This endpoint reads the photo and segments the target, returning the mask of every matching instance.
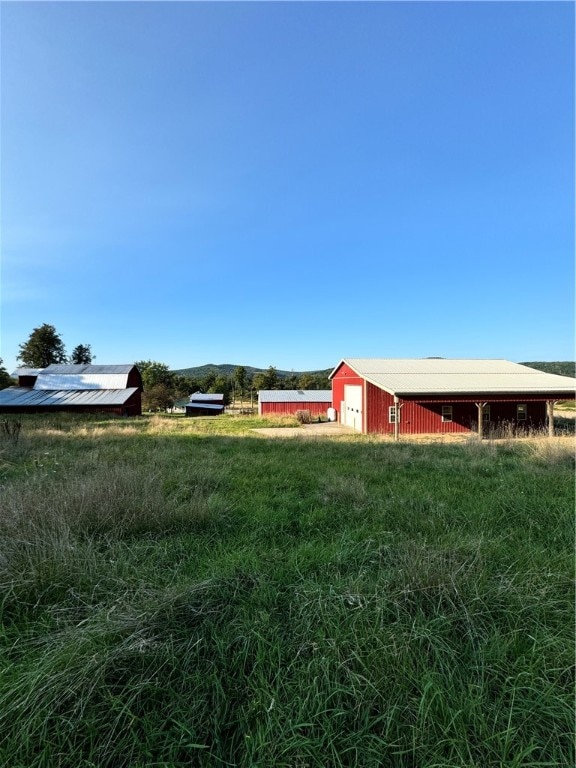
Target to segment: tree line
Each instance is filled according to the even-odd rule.
[[[173,407],[177,402],[186,400],[195,392],[224,394],[224,404],[250,399],[256,402],[257,390],[284,389],[331,389],[327,375],[308,373],[280,376],[274,366],[270,366],[267,370],[250,375],[244,366],[238,366],[230,376],[210,372],[202,377],[181,376],[170,370],[168,364],[150,360],[141,360],[134,363],[140,371],[143,383],[143,406],[145,410],[162,410]],[[22,366],[32,368],[44,368],[52,364],[91,364],[95,359],[90,344],[78,344],[68,356],[63,339],[54,326],[46,323],[32,330],[28,339],[19,346],[18,360]],[[0,388],[8,387],[14,383],[0,358]]]
[[[181,376],[171,371],[166,364],[151,360],[135,362],[142,375],[144,389],[143,398],[143,409],[148,410],[162,410],[173,407],[177,402],[188,398],[195,392],[223,394],[225,405],[250,399],[256,402],[258,390],[283,389],[331,389],[327,375],[303,373],[299,375],[295,374],[285,377],[279,376],[275,367],[271,366],[265,371],[250,376],[244,366],[238,366],[230,376],[210,372],[202,377]]]

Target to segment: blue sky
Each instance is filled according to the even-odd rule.
[[[0,353],[8,370],[15,368],[18,348],[41,323],[54,324],[70,352],[78,343],[90,343],[99,364],[151,359],[179,368],[213,362],[299,370],[333,367],[342,357],[501,357],[516,361],[574,359],[574,5],[569,2],[343,2],[1,3],[1,155],[2,229]]]

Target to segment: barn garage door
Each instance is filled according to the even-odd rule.
[[[344,400],[342,404],[343,423],[357,431],[362,432],[362,387],[358,385],[344,385]]]

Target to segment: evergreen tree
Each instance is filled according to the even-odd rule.
[[[52,364],[61,364],[67,362],[65,348],[61,338],[54,326],[48,324],[45,324],[33,330],[28,340],[19,346],[20,352],[18,358],[24,366],[35,368],[44,368]]]
[[[14,383],[8,372],[4,366],[2,358],[0,358],[0,390],[10,386]]]
[[[234,381],[238,389],[241,399],[243,396],[244,392],[247,383],[246,378],[246,370],[244,366],[240,366],[235,369],[234,376]]]
[[[70,358],[70,364],[91,364],[93,360],[93,357],[90,344],[86,345],[78,344],[74,349]]]

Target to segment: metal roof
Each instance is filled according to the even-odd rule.
[[[12,407],[19,406],[32,407],[82,406],[119,406],[125,404],[134,393],[138,391],[136,387],[117,389],[78,391],[79,390],[42,390],[20,387],[10,387],[0,391],[0,407],[8,406]]]
[[[33,387],[38,390],[92,390],[121,389],[126,387],[128,382],[128,373],[70,373],[48,372],[45,371],[39,374]]]
[[[203,402],[188,402],[185,406],[186,410],[193,409],[204,409],[218,411],[222,411],[224,407],[223,404],[218,404]]]
[[[392,394],[401,395],[439,394],[523,393],[561,394],[567,397],[575,397],[576,379],[555,374],[551,374],[505,360],[493,359],[445,359],[441,358],[405,359],[344,358],[329,376],[334,375],[342,363],[346,364],[361,377]]]
[[[15,370],[11,375],[12,378],[16,378],[20,376],[33,376],[39,374],[45,370],[42,368],[20,367]]]
[[[212,401],[216,400],[223,401],[224,399],[224,394],[216,393],[195,393],[189,396],[189,402],[199,402]]]
[[[332,403],[332,390],[259,390],[258,397],[260,403],[269,402],[321,402]]]
[[[128,374],[135,366],[132,364],[108,365],[79,364],[75,365],[60,364],[52,364],[41,370],[43,373],[60,374]]]

